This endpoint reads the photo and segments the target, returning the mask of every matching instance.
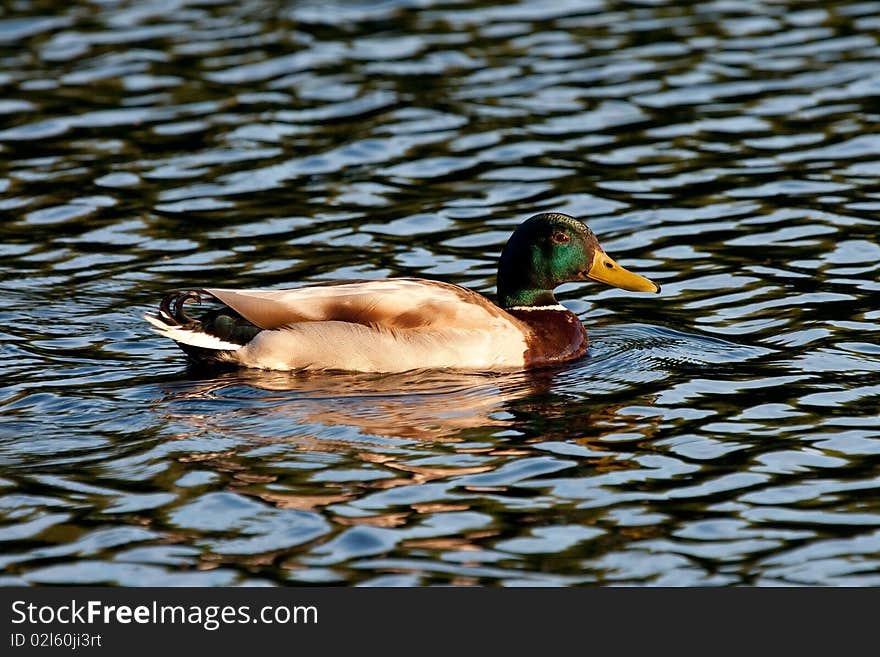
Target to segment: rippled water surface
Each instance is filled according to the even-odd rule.
[[[407,585],[445,584],[880,585],[880,248],[877,238],[880,203],[880,2],[615,2],[608,0],[500,3],[418,0],[275,2],[259,0],[14,1],[0,10],[0,584],[107,583],[134,585],[324,584]],[[205,285],[267,287],[334,279],[421,276],[459,283],[493,295],[496,258],[514,225],[546,209],[583,217],[617,261],[663,284],[661,296],[632,294],[594,284],[564,286],[559,297],[586,322],[592,342],[588,358],[562,369],[499,375],[416,372],[391,376],[192,371],[174,344],[151,333],[140,316],[172,288]]]

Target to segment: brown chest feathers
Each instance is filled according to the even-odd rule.
[[[524,354],[524,366],[530,368],[558,364],[582,357],[586,352],[588,344],[587,332],[574,312],[561,308],[518,308],[508,309],[509,313],[527,325],[528,329],[526,336],[526,350]]]

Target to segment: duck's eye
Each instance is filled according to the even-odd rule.
[[[552,234],[551,238],[554,243],[561,244],[568,243],[570,240],[570,236],[566,233],[561,231],[557,231]]]

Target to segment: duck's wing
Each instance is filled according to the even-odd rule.
[[[206,292],[218,299],[258,327],[265,329],[274,329],[302,322],[338,321],[397,329],[438,328],[478,329],[502,321],[518,324],[517,320],[476,292],[453,284],[421,279],[386,279],[373,281],[348,282],[283,290],[242,290],[215,288],[204,288]]]

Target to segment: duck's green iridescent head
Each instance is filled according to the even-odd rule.
[[[499,263],[497,281],[499,305],[504,308],[553,305],[557,303],[552,291],[559,285],[566,282],[593,280],[631,291],[660,292],[660,287],[646,278],[628,271],[616,263],[600,246],[593,232],[579,220],[561,213],[543,213],[534,216],[522,223],[511,236],[502,253]]]

